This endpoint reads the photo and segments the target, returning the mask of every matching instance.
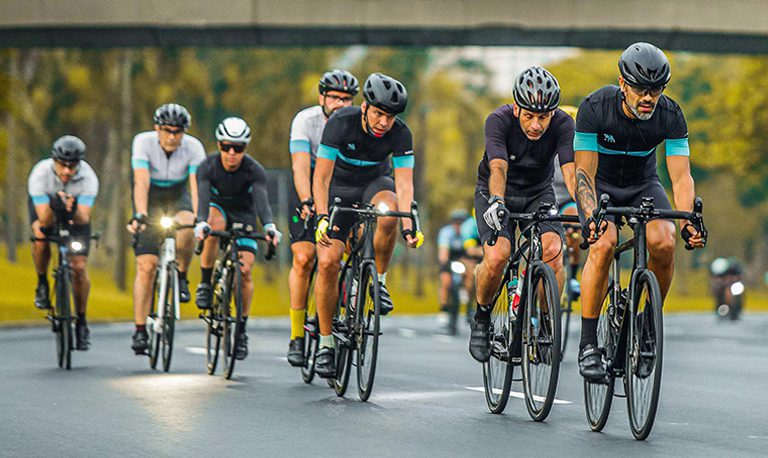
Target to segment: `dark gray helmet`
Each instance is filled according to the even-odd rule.
[[[189,128],[191,120],[191,116],[186,108],[180,105],[173,103],[167,103],[157,108],[154,114],[154,123],[158,125],[166,125],[170,126],[181,127],[185,130]]]
[[[618,64],[620,72],[624,80],[630,85],[637,86],[657,87],[666,85],[669,81],[671,77],[671,70],[669,61],[666,55],[657,47],[649,43],[643,42],[638,42],[631,45],[623,51],[619,60]]]
[[[540,113],[551,111],[558,107],[561,97],[559,84],[555,77],[547,70],[538,66],[533,66],[526,69],[516,78],[513,90],[513,98],[518,106],[529,111]]]
[[[54,142],[51,153],[51,157],[54,159],[68,162],[79,161],[84,158],[86,150],[86,145],[80,138],[70,135],[66,135],[59,138]]]
[[[364,97],[367,103],[389,113],[396,114],[402,113],[406,109],[407,103],[407,92],[404,86],[397,80],[381,73],[372,73],[367,79],[364,85],[363,92]]]
[[[356,95],[359,91],[359,84],[357,78],[347,71],[339,69],[334,69],[334,70],[324,73],[319,82],[319,93],[324,94],[329,91],[337,91]]]

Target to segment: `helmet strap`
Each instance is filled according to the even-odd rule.
[[[368,110],[370,105],[366,103],[366,108],[364,112],[363,113],[363,123],[366,133],[370,136],[376,138],[381,138],[381,136],[376,134],[371,130],[370,125],[367,118]]]

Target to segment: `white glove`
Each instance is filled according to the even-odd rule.
[[[279,244],[282,238],[282,232],[278,231],[274,223],[268,223],[263,226],[264,231],[268,235],[273,239],[275,244]]]
[[[197,222],[193,230],[195,238],[202,240],[210,233],[211,229],[210,225],[206,221]]]
[[[504,218],[507,211],[502,198],[498,196],[492,196],[489,200],[490,207],[484,212],[483,216],[484,220],[489,227],[497,231],[501,231]]]

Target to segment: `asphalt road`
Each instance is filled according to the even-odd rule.
[[[254,320],[250,325],[251,355],[236,366],[234,380],[206,375],[202,350],[204,336],[202,322],[182,322],[177,337],[177,346],[170,374],[151,370],[145,357],[135,357],[129,349],[131,325],[92,325],[92,350],[73,354],[73,370],[64,372],[55,365],[53,336],[48,328],[0,329],[0,456],[261,456],[469,456],[492,455],[565,456],[766,456],[768,443],[768,315],[746,315],[740,323],[718,322],[712,315],[673,315],[666,317],[666,341],[662,394],[654,431],[646,442],[636,442],[630,433],[623,399],[615,400],[607,428],[601,433],[590,432],[585,419],[582,386],[575,363],[575,340],[571,342],[561,372],[557,403],[545,423],[530,422],[522,399],[512,397],[503,416],[488,413],[482,391],[482,369],[467,353],[467,334],[454,338],[437,335],[434,317],[386,317],[374,393],[367,404],[357,400],[354,375],[346,398],[338,398],[320,379],[307,386],[284,359],[288,337],[287,320]],[[517,382],[512,391],[523,391]]]

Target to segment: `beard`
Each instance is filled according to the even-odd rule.
[[[627,104],[627,105],[632,113],[638,120],[642,121],[646,121],[650,119],[653,115],[658,104],[654,104],[651,111],[648,113],[644,113],[639,111],[638,106],[635,106]]]

